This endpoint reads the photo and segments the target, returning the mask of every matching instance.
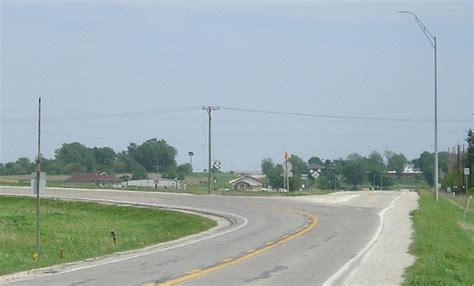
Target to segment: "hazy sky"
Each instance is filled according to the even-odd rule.
[[[1,1],[1,19],[0,162],[12,161],[21,156],[34,158],[36,150],[36,112],[38,96],[43,100],[43,125],[42,152],[50,159],[61,143],[78,141],[88,146],[110,146],[117,151],[124,150],[130,142],[140,143],[149,138],[165,139],[178,150],[178,163],[188,162],[187,152],[193,150],[195,170],[201,170],[207,166],[207,115],[201,108],[205,105],[227,107],[213,113],[213,158],[221,160],[224,170],[258,169],[262,158],[270,157],[279,163],[285,150],[307,159],[313,155],[333,159],[356,152],[366,156],[373,150],[402,152],[411,160],[425,150],[434,151],[433,49],[412,17],[395,11],[408,8],[417,14],[438,40],[439,96],[439,149],[443,151],[457,143],[463,143],[468,129],[473,127],[473,7],[471,1],[419,2],[356,2],[228,1],[224,3],[210,2],[11,2]],[[246,109],[334,116],[338,117],[299,116],[238,111],[234,109]]]

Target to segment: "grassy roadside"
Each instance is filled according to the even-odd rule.
[[[35,249],[35,200],[30,198],[0,197],[0,275],[94,257],[121,251],[136,249],[203,231],[216,225],[215,221],[195,215],[156,209],[117,206],[80,202],[69,202],[45,199],[41,199],[41,258],[35,262],[31,257]],[[110,230],[117,234],[117,243],[114,245]],[[63,258],[59,257],[62,248]]]
[[[404,285],[474,285],[474,216],[470,212],[464,224],[462,221],[463,210],[450,202],[444,198],[440,198],[437,203],[429,191],[420,191],[419,208],[413,212],[413,218],[415,229],[415,236],[410,252],[417,257],[415,264],[408,268],[406,272]]]

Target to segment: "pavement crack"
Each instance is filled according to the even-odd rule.
[[[88,283],[93,281],[96,279],[85,279],[87,280],[80,281],[70,284],[71,286],[75,286]]]
[[[284,271],[289,268],[288,267],[279,265],[269,270],[263,272],[259,275],[255,277],[249,279],[244,282],[247,284],[258,280],[262,280],[270,278],[272,275],[278,272]]]

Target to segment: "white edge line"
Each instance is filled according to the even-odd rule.
[[[333,285],[333,283],[341,277],[357,260],[367,253],[367,252],[373,245],[377,241],[381,234],[383,228],[384,222],[384,216],[385,212],[394,207],[394,206],[406,193],[404,192],[391,202],[391,204],[381,211],[377,213],[380,222],[377,230],[372,238],[365,247],[358,252],[357,255],[352,258],[327,280],[323,284],[323,286],[328,286]]]
[[[105,192],[110,193],[114,192],[123,193],[130,193],[153,194],[163,194],[167,195],[190,196],[195,196],[194,194],[186,193],[173,192],[157,191],[144,191],[138,190],[116,189],[112,189],[100,188],[96,189],[86,188],[77,188],[71,187],[73,188],[57,187],[48,187],[47,186],[46,191],[52,191],[56,190],[63,191],[74,191],[97,192]],[[8,190],[9,189],[31,189],[31,187],[29,186],[0,186],[0,189]]]
[[[102,202],[125,204],[133,204],[137,206],[149,206],[161,208],[166,208],[178,210],[181,209],[190,211],[203,212],[232,216],[242,219],[244,221],[242,224],[235,228],[198,239],[167,247],[121,258],[114,259],[110,261],[88,265],[54,273],[43,274],[40,276],[51,276],[64,274],[86,269],[106,265],[140,257],[170,250],[193,244],[213,238],[232,232],[244,227],[248,224],[248,219],[239,215],[231,213],[197,208],[191,208],[169,205],[160,205],[128,201],[112,200],[106,200],[86,198],[76,197],[49,197],[47,198],[69,199],[73,199],[85,201]],[[21,278],[15,281],[26,281],[40,278],[36,276],[24,279]],[[14,278],[10,281],[0,282],[0,285],[13,282]],[[30,195],[21,195],[25,197]],[[12,194],[4,194],[7,195],[14,195]]]

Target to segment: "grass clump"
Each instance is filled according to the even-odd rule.
[[[35,250],[36,212],[36,202],[33,198],[0,197],[0,275],[95,257],[112,253],[140,248],[162,242],[172,240],[208,229],[216,225],[215,221],[195,215],[158,209],[130,207],[81,202],[70,202],[46,199],[41,199],[41,222],[40,258],[36,261],[31,258]],[[116,234],[117,241],[114,245],[111,233],[112,229]],[[61,258],[61,249],[63,253]]]
[[[464,222],[462,222],[463,210],[442,197],[437,203],[429,191],[420,191],[419,208],[413,212],[413,218],[415,229],[415,234],[414,241],[411,248],[411,252],[417,259],[414,265],[407,269],[404,285],[474,285],[474,217],[470,213]]]

